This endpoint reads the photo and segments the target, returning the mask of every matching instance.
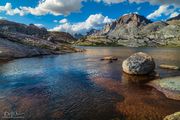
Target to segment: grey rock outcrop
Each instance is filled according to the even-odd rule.
[[[155,22],[147,25],[142,28],[141,32],[145,34],[150,34],[148,33],[154,32],[160,30],[165,27],[169,25],[168,23],[161,21],[157,21],[159,22]]]
[[[0,20],[0,33],[1,31],[5,33],[5,32],[12,33],[21,34],[30,35],[30,36],[46,40],[51,40],[53,42],[65,43],[69,43],[73,41],[76,41],[76,39],[68,33],[62,32],[47,31],[47,29],[43,27],[38,27],[33,24],[26,25],[24,24],[14,22],[6,20]]]
[[[9,32],[18,33],[29,35],[35,36],[38,37],[42,37],[46,34],[48,34],[48,31],[44,28],[40,28],[36,26],[33,24],[27,25],[23,24],[10,21],[6,20],[0,20],[0,30],[3,31]]]
[[[29,57],[41,55],[45,55],[52,54],[52,51],[45,49],[41,49],[37,47],[34,47],[25,45],[18,43],[13,42],[6,39],[4,39],[0,38],[0,60],[8,60],[16,58]]]
[[[75,38],[71,35],[69,33],[63,32],[52,31],[48,33],[44,38],[45,39],[55,43],[65,43],[69,44],[74,41],[76,41],[76,38]]]
[[[117,20],[109,24],[106,24],[103,29],[95,34],[93,34],[82,39],[77,42],[77,44],[83,45],[83,43],[90,45],[115,45],[122,46],[135,47],[139,47],[143,46],[148,47],[146,46],[153,47],[165,46],[176,47],[180,47],[180,21],[178,17],[172,18],[167,21],[161,21],[153,22],[140,15],[136,14],[132,14],[124,15]]]
[[[0,20],[0,60],[3,59],[11,59],[24,57],[28,57],[42,55],[53,54],[57,54],[80,51],[70,46],[71,42],[77,40],[70,35],[71,34],[60,32],[52,32],[48,31],[44,28],[40,28],[32,24],[28,25],[18,23],[5,20]]]
[[[151,21],[140,15],[136,14],[129,14],[125,15],[121,17],[117,20],[109,24],[106,24],[102,31],[99,33],[97,34],[102,35],[106,35],[111,38],[117,38],[117,39],[121,38],[125,38],[131,35],[133,35],[137,34],[137,33],[140,29],[141,28],[146,25],[153,22],[151,22]]]

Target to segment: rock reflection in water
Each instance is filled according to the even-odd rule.
[[[111,48],[103,47],[97,48],[88,47],[86,52],[62,55],[58,56],[48,56],[33,58],[20,59],[4,63],[0,63],[0,120],[5,111],[12,112],[24,113],[26,119],[41,119],[45,120],[49,119],[72,120],[148,120],[160,120],[167,115],[171,114],[180,110],[180,102],[168,99],[154,88],[138,83],[143,83],[150,80],[152,78],[148,76],[143,77],[131,76],[124,74],[121,69],[122,61],[135,52],[143,51],[146,52],[154,57],[157,65],[164,63],[173,64],[180,66],[180,58],[178,49],[132,48],[126,48],[118,47]],[[162,78],[169,76],[176,76],[180,75],[180,71],[171,71],[157,68],[156,70]],[[99,60],[104,56],[110,56],[108,55],[117,56],[119,60],[110,64],[105,61],[103,62]]]
[[[159,75],[156,73],[155,72],[149,75],[130,75],[126,73],[123,72],[122,75],[122,79],[121,77],[122,81],[121,79],[123,85],[124,84],[144,84],[154,79],[159,78]]]
[[[2,87],[0,84],[1,91],[2,91],[0,95],[6,95],[0,101],[0,118],[2,118],[4,112],[16,112],[24,114],[25,119],[45,119],[43,120],[54,119],[67,120],[71,119],[76,120],[108,120],[112,118],[123,118],[122,114],[116,112],[114,104],[122,100],[122,96],[115,93],[110,92],[100,88],[93,84],[89,82],[88,74],[83,71],[73,70],[71,69],[67,71],[63,72],[58,72],[64,69],[55,69],[52,73],[46,73],[41,76],[37,75],[31,76],[28,74],[29,78],[25,75],[20,75],[20,76],[16,74],[16,79],[14,82],[14,77],[9,78],[8,81],[4,82]],[[53,74],[55,76],[49,76],[49,74]],[[4,87],[4,89],[1,88]]]
[[[92,81],[107,90],[124,96],[124,100],[122,101],[117,102],[116,106],[116,110],[126,116],[126,120],[144,120],[148,119],[153,120],[162,120],[165,116],[174,112],[179,111],[180,107],[180,102],[178,101],[174,101],[167,99],[166,98],[163,94],[159,92],[155,89],[151,87],[145,86],[147,85],[137,84],[132,84],[132,82],[122,82],[119,80],[107,79],[109,78],[95,77],[97,78],[92,78]],[[132,81],[132,75],[131,77],[127,77],[125,74],[126,78],[122,81],[128,81],[131,79]]]

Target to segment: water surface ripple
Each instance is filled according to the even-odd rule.
[[[162,120],[163,117],[174,112],[180,111],[180,101],[177,101],[169,99],[155,89],[146,85],[134,83],[130,82],[133,80],[140,79],[135,77],[129,76],[123,73],[121,67],[122,61],[133,53],[140,51],[146,52],[154,57],[157,65],[165,63],[180,66],[180,49],[176,48],[131,48],[113,47],[115,48],[107,47],[86,47],[87,51],[84,53],[77,53],[62,55],[19,59],[4,63],[0,63],[0,118],[2,119],[5,113],[10,113],[10,115],[14,113],[22,114],[23,119],[42,119],[44,120],[49,119],[72,120],[146,120]],[[157,67],[155,72],[159,73],[162,78],[172,76],[180,76],[180,71],[172,70],[165,70]],[[100,61],[101,57],[109,55],[117,56],[119,60],[110,64],[106,61]],[[149,80],[154,78],[144,78]]]

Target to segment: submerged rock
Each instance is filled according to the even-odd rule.
[[[108,60],[113,61],[114,60],[118,60],[118,58],[113,56],[107,56],[101,59],[102,60]]]
[[[171,65],[169,65],[163,64],[158,67],[165,69],[166,69],[179,70],[180,68],[180,67]]]
[[[102,61],[106,60],[107,61],[109,62],[107,63],[113,63],[113,61],[117,61],[119,59],[117,57],[111,56],[106,56],[106,57],[99,59]]]
[[[130,56],[130,57],[123,61],[122,67],[124,72],[129,74],[136,75],[144,75],[149,74],[153,72],[155,68],[155,63],[152,57],[145,53],[139,52],[140,53],[136,53]]]
[[[176,113],[166,116],[163,120],[180,120],[180,112],[176,112]]]
[[[154,87],[158,90],[162,92],[166,95],[166,97],[177,100],[180,100],[180,76],[176,77],[173,77],[161,79],[156,80],[152,81],[149,83],[147,84]]]

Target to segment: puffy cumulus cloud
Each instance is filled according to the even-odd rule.
[[[8,15],[13,15],[17,14],[21,16],[23,16],[25,14],[24,11],[23,11],[18,8],[13,9],[11,3],[6,3],[5,6],[0,6],[0,12],[4,12]]]
[[[58,22],[62,24],[64,23],[67,23],[69,21],[67,19],[63,19]]]
[[[135,2],[137,3],[148,2],[153,5],[160,5],[159,8],[152,13],[151,13],[146,17],[149,19],[155,19],[162,16],[162,15],[167,16],[171,15],[169,16],[171,17],[177,15],[178,13],[174,11],[178,11],[180,10],[179,6],[180,8],[180,0],[129,0],[129,2]]]
[[[0,12],[7,12],[5,13],[9,15],[13,15],[17,14],[21,16],[25,15],[26,14],[30,14],[38,16],[49,14],[56,15],[54,16],[63,15],[68,15],[73,12],[79,12],[83,6],[82,3],[84,2],[91,1],[98,2],[102,2],[106,4],[115,4],[124,2],[135,3],[133,2],[138,3],[148,2],[152,5],[172,5],[177,8],[179,8],[180,6],[180,0],[40,0],[38,4],[34,7],[26,6],[21,6],[16,8],[12,8],[12,7],[11,3],[7,3],[3,6],[0,6]]]
[[[103,2],[107,4],[115,4],[120,3],[125,1],[127,0],[93,0],[96,2]]]
[[[139,3],[148,2],[153,5],[169,5],[180,6],[180,0],[127,0],[131,3],[135,2],[133,3]]]
[[[92,0],[68,0],[68,3],[67,0],[40,0],[37,6],[35,7],[23,6],[17,7],[19,8],[12,9],[12,7],[11,3],[6,3],[6,5],[4,6],[0,6],[0,12],[4,11],[6,14],[11,15],[20,14],[18,15],[22,16],[26,14],[30,14],[38,16],[49,14],[56,15],[54,16],[63,15],[68,15],[73,12],[79,12],[82,7],[82,2],[90,1]],[[93,0],[91,1],[99,2],[101,1],[108,4],[119,3],[127,0]]]
[[[113,21],[113,19],[111,19],[107,16],[103,16],[102,14],[93,14],[95,15],[90,15],[84,22],[80,22],[78,23],[72,24],[68,22],[64,23],[65,24],[60,24],[60,25],[50,30],[51,31],[59,31],[68,32],[72,34],[78,33],[85,34],[90,30],[94,28],[95,29],[99,29],[103,27],[105,25],[103,24],[109,23]]]
[[[131,13],[126,13],[121,16],[124,16],[130,14],[138,14],[139,16],[139,13],[137,12],[129,12]]]
[[[54,23],[57,23],[59,21],[57,20],[53,20]]]
[[[0,19],[8,19],[5,17],[1,17],[0,15]]]
[[[20,6],[19,8],[12,9],[12,7],[11,3],[6,3],[6,5],[2,6],[0,6],[0,12],[6,12],[6,14],[11,15],[20,14],[18,15],[22,16],[26,14],[30,14],[38,16],[42,15],[51,14],[56,16],[59,15],[67,15],[73,12],[77,12],[80,11],[80,10],[82,6],[82,1],[85,1],[83,0],[68,0],[68,3],[67,0],[41,0],[37,6],[33,8],[33,7]]]
[[[44,27],[44,25],[42,24],[36,23],[38,24],[33,24],[36,26],[40,28]]]
[[[177,12],[173,12],[170,16],[169,18],[172,18],[178,16],[180,14]]]
[[[159,8],[152,13],[147,16],[148,19],[155,19],[162,16],[163,15],[167,16],[173,13],[176,9],[176,8],[169,5],[161,5]]]
[[[56,16],[59,15],[67,15],[71,13],[72,12],[76,12],[80,11],[80,9],[82,6],[82,1],[85,1],[83,0],[67,0],[69,1],[65,0],[43,0],[41,1],[40,1],[38,5],[34,8],[30,7],[21,7],[21,9],[27,13],[30,13],[34,15],[39,15],[52,14]]]
[[[161,6],[156,10],[152,13],[147,16],[148,19],[152,19],[158,17],[159,17],[164,13],[168,11],[168,7],[170,6],[167,5],[163,5]]]

